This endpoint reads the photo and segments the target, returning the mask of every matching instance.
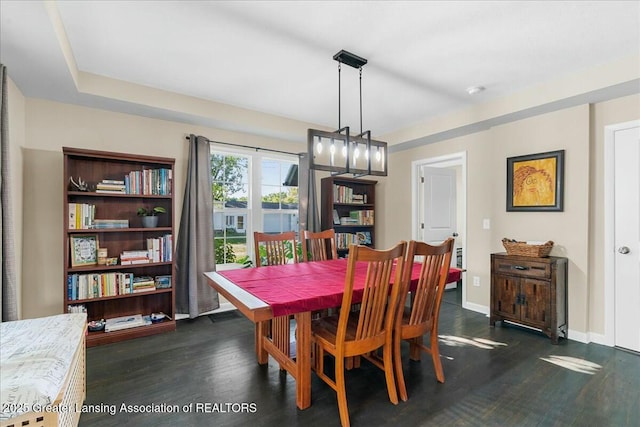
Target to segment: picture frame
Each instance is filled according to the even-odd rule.
[[[565,150],[553,151],[507,158],[507,183],[506,208],[507,212],[522,211],[562,212],[564,195],[564,166]]]
[[[70,236],[70,253],[71,265],[72,267],[97,265],[98,239],[97,234],[89,234],[87,235],[74,235]]]

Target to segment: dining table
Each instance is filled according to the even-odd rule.
[[[308,262],[231,270],[205,272],[208,284],[237,308],[243,315],[256,324],[255,348],[258,364],[266,364],[270,355],[296,380],[296,404],[299,409],[307,409],[311,404],[311,331],[312,313],[341,306],[343,296],[348,259],[341,258],[332,260]],[[293,316],[296,323],[295,342],[294,340],[295,356],[291,350],[288,339],[286,343],[278,342],[269,331],[270,320],[281,316]],[[353,295],[353,304],[361,301],[364,281],[367,273],[367,263],[356,264]],[[447,283],[458,282],[464,269],[450,268]],[[417,283],[421,265],[415,262],[412,274],[412,284]]]

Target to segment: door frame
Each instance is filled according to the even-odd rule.
[[[412,161],[411,168],[411,209],[412,239],[419,239],[419,214],[420,210],[419,201],[420,200],[418,179],[420,175],[420,171],[423,166],[447,168],[448,167],[461,166],[462,182],[460,186],[460,191],[456,196],[457,211],[462,211],[461,219],[461,223],[457,224],[457,228],[462,231],[462,240],[458,242],[462,248],[462,268],[466,270],[467,252],[467,208],[466,204],[467,182],[467,152],[464,151],[445,155]],[[461,275],[462,285],[462,304],[463,308],[468,309],[467,305],[466,290],[466,274]]]
[[[604,259],[604,318],[605,324],[603,345],[615,347],[615,238],[615,209],[614,188],[615,182],[614,178],[615,156],[614,150],[615,134],[617,131],[640,126],[640,120],[635,120],[631,121],[605,126],[604,145]]]

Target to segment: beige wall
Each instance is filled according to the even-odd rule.
[[[199,134],[214,140],[298,152],[303,145],[305,135],[301,136],[301,144],[290,143],[189,125],[34,99],[26,99],[26,134],[24,148],[24,223],[29,225],[24,228],[23,309],[23,317],[28,318],[59,313],[63,310],[62,290],[63,276],[62,268],[63,232],[61,228],[63,208],[63,188],[69,177],[63,177],[62,146],[64,146],[176,158],[175,181],[176,223],[179,223],[188,152],[185,137],[190,133]]]
[[[566,256],[569,261],[568,306],[570,331],[586,332],[588,308],[588,235],[589,151],[589,106],[584,105],[512,123],[495,128],[490,131],[495,144],[493,170],[495,187],[492,238],[492,251],[504,251],[500,241],[504,237],[514,238],[518,240],[552,240],[555,244],[551,255]],[[564,212],[506,212],[505,206],[506,194],[506,158],[516,156],[556,150],[565,149]]]

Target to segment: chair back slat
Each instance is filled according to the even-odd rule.
[[[330,229],[319,232],[313,232],[306,230],[302,230],[302,253],[304,261],[318,261],[338,258],[337,249],[335,239],[335,232],[333,229]]]
[[[292,251],[291,258],[295,264],[298,262],[296,237],[294,231],[276,234],[270,234],[258,232],[254,232],[254,245],[256,264],[257,267],[268,265],[280,265],[288,263],[290,258],[286,255]],[[264,260],[260,254],[260,247],[264,247],[265,255]]]

